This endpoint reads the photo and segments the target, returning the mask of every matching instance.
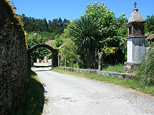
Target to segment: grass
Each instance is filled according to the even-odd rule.
[[[154,85],[154,43],[152,43],[149,51],[144,57],[142,60],[142,61],[139,67],[138,68],[137,72],[136,73],[136,74],[140,80],[141,80],[147,85]]]
[[[145,86],[143,82],[139,81],[134,79],[135,80],[129,79],[122,79],[115,77],[110,77],[104,76],[97,74],[96,76],[96,74],[80,73],[69,71],[64,70],[59,68],[53,68],[53,71],[65,74],[72,75],[80,77],[82,77],[98,81],[102,81],[104,82],[113,84],[125,87],[125,88],[129,88],[134,89],[138,91],[146,94],[150,94],[150,95],[154,96],[154,86]]]
[[[122,64],[117,64],[113,66],[112,65],[108,65],[108,66],[103,68],[103,71],[108,71],[119,72],[121,72],[119,73],[124,72],[124,65]]]
[[[44,89],[37,76],[33,71],[29,70],[29,83],[21,102],[17,107],[13,107],[13,109],[11,111],[11,115],[41,115],[42,113],[43,108],[44,104]]]

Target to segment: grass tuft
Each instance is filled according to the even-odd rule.
[[[149,86],[152,85],[153,87],[154,83],[154,42],[151,46],[151,48],[147,54],[146,54],[141,63],[139,67],[138,68],[137,72],[136,72],[138,80],[140,80],[144,82],[144,84]]]

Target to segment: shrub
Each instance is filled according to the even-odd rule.
[[[136,77],[145,83],[145,85],[154,85],[154,42],[151,46],[151,47],[148,53],[143,59],[141,65],[138,67],[137,74],[138,77]]]

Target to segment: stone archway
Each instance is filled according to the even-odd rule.
[[[50,46],[45,44],[38,44],[40,45],[36,45],[29,49],[28,50],[28,64],[30,68],[31,66],[31,53],[38,48],[42,47],[46,48],[50,50],[52,54],[52,66],[57,67],[58,65],[58,55],[57,57],[58,53],[58,50],[54,49]]]

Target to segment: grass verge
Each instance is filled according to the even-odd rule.
[[[124,65],[122,64],[115,64],[117,65],[112,66],[114,65],[109,65],[103,68],[103,71],[108,71],[119,72],[121,72],[119,73],[124,72]]]
[[[82,77],[98,81],[102,81],[104,82],[113,84],[125,87],[125,88],[129,88],[134,89],[140,92],[142,92],[146,94],[150,94],[150,95],[154,96],[154,86],[145,86],[143,82],[139,81],[134,79],[135,80],[129,79],[122,79],[115,77],[110,77],[104,76],[97,74],[97,75],[95,74],[81,73],[69,71],[64,70],[57,67],[58,68],[53,68],[53,71],[65,74],[72,75],[80,77]]]
[[[29,81],[28,86],[25,92],[24,96],[21,101],[21,102],[17,107],[13,107],[11,111],[11,115],[41,115],[42,113],[43,108],[44,104],[44,89],[37,76],[36,73],[31,70],[29,70]]]

